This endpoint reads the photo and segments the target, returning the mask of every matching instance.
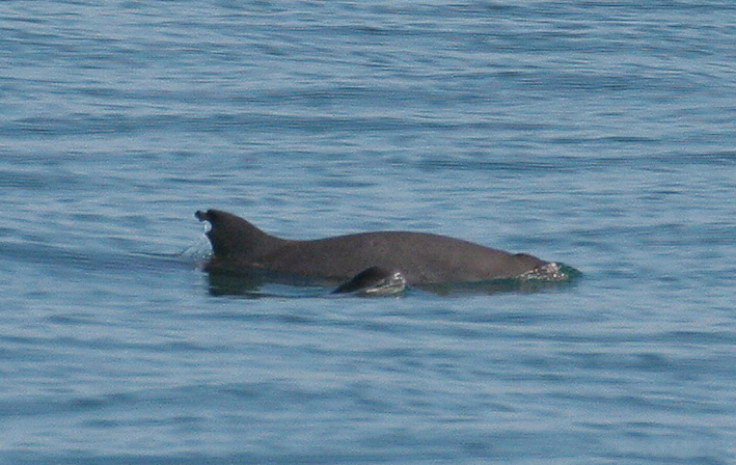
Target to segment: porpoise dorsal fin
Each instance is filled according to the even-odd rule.
[[[288,241],[269,235],[244,219],[226,212],[213,209],[205,211],[196,211],[195,216],[201,221],[208,221],[211,225],[211,229],[206,233],[212,245],[214,256],[220,258],[237,256],[247,260],[257,258],[278,248]]]

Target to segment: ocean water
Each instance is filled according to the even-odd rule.
[[[736,196],[736,5],[726,1],[633,2],[257,1],[76,2],[0,2],[0,7],[0,318],[0,464],[295,464],[376,463],[399,464],[730,464],[736,456]],[[326,289],[267,284],[254,295],[226,292],[200,268],[211,250],[193,213],[205,207],[230,211],[279,236],[304,239],[365,230],[406,229],[446,234],[511,251],[522,251],[579,268],[584,276],[568,285],[528,292],[436,294],[414,290],[399,298],[328,298]]]

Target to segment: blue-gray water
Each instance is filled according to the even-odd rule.
[[[365,2],[127,2],[0,2],[0,243],[0,464],[30,464],[383,463],[396,464],[729,464],[736,455],[736,195],[736,9],[733,2],[409,2],[392,0]],[[215,293],[199,266],[210,251],[193,211],[211,207],[229,210],[282,237],[309,238],[364,230],[409,229],[446,234],[575,266],[585,275],[573,284],[537,292],[473,293],[445,296],[414,291],[399,299],[321,298],[322,290],[270,285],[260,298]]]

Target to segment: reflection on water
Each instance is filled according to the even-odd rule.
[[[332,281],[322,281],[271,273],[259,270],[246,273],[230,273],[208,272],[209,291],[212,296],[239,296],[251,298],[274,297],[312,297],[321,295],[329,296],[340,283]],[[510,292],[532,293],[565,288],[574,284],[583,274],[578,270],[563,264],[558,265],[553,263],[543,270],[527,273],[517,278],[473,283],[455,283],[415,286],[408,286],[409,289],[426,292],[442,296],[470,294],[492,294]],[[396,297],[396,292],[388,295]],[[358,296],[364,295],[358,292]]]

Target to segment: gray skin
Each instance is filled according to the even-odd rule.
[[[395,231],[359,233],[315,240],[286,240],[269,235],[238,216],[218,210],[196,211],[196,217],[201,221],[207,221],[212,225],[207,234],[215,253],[205,268],[211,272],[247,272],[257,270],[307,278],[340,281],[347,280],[372,267],[400,272],[409,285],[483,282],[516,277],[546,264],[546,262],[528,254],[513,254],[450,237],[425,233]]]

